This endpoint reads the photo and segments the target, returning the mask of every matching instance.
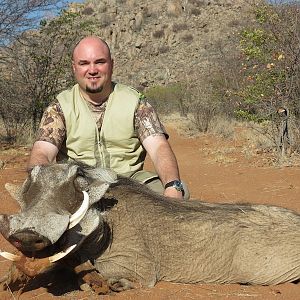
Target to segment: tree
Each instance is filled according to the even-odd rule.
[[[289,113],[289,118],[294,121],[294,126],[289,126],[290,130],[293,129],[294,135],[294,146],[299,144],[298,130],[300,122],[300,104],[299,100],[300,92],[300,66],[299,62],[300,56],[299,44],[300,38],[300,28],[299,24],[300,10],[300,6],[296,2],[286,4],[280,3],[276,5],[264,4],[258,5],[256,9],[256,25],[245,29],[241,34],[241,47],[243,58],[241,72],[243,76],[243,83],[240,89],[236,91],[235,97],[239,98],[239,106],[236,111],[237,115],[246,119],[258,122],[267,122],[272,127],[273,139],[277,149],[281,150],[281,140],[280,135],[282,130],[281,125],[282,121],[277,115],[279,108],[284,107]]]
[[[0,0],[0,45],[2,46],[10,44],[14,40],[19,37],[21,33],[27,30],[35,28],[39,25],[39,20],[44,17],[45,13],[49,12],[57,11],[61,9],[65,4],[66,0]]]
[[[39,30],[26,31],[16,40],[10,46],[3,49],[2,53],[5,57],[5,63],[1,65],[0,71],[5,79],[2,83],[2,85],[6,85],[6,89],[1,90],[1,83],[0,84],[0,98],[3,103],[0,107],[0,115],[6,115],[11,106],[14,110],[15,106],[12,107],[11,99],[5,91],[8,89],[15,92],[13,94],[17,102],[22,103],[22,114],[26,114],[27,119],[33,132],[34,132],[45,108],[61,90],[73,84],[73,77],[71,71],[71,47],[84,35],[93,33],[96,27],[88,20],[82,18],[80,10],[76,12],[64,10],[57,17],[47,21],[43,21]],[[11,127],[12,120],[16,122],[15,128],[20,121],[17,114],[13,114],[10,120],[3,118],[4,122],[8,123],[6,128]]]
[[[16,142],[18,136],[23,134],[25,129],[29,122],[28,116],[29,100],[26,95],[26,91],[22,89],[22,87],[17,85],[13,86],[6,83],[7,78],[0,78],[0,91],[1,89],[0,98],[0,116],[2,119],[4,128],[6,132],[6,141],[12,143]]]

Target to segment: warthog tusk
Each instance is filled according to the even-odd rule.
[[[71,252],[77,245],[78,244],[75,244],[71,246],[65,250],[53,255],[48,258],[50,262],[51,263],[55,262],[61,259]]]
[[[78,210],[72,215],[71,215],[68,228],[69,229],[73,228],[76,225],[80,222],[86,213],[88,209],[89,205],[89,196],[87,192],[85,191],[83,191],[84,198],[82,204]]]
[[[18,255],[13,254],[8,252],[2,251],[0,249],[0,255],[5,258],[11,261],[19,261],[21,257]]]
[[[78,244],[75,244],[71,246],[67,248],[67,249],[57,253],[52,256],[48,257],[49,262],[52,263],[53,263],[61,259],[70,253],[77,245]],[[5,258],[11,261],[18,262],[16,261],[20,261],[21,257],[21,256],[13,254],[8,252],[2,251],[0,249],[0,255]],[[34,259],[37,261],[42,260],[40,259]]]

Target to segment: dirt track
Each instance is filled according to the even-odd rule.
[[[225,142],[211,137],[185,138],[179,136],[174,129],[170,128],[170,140],[179,162],[182,177],[189,185],[192,197],[213,202],[246,202],[272,204],[286,207],[300,212],[300,167],[280,168],[262,166],[265,158],[259,155],[246,159],[242,153],[242,146],[236,142]],[[51,272],[33,280],[25,289],[19,299],[41,299],[45,300],[52,299],[114,299],[127,300],[147,299],[151,300],[184,299],[194,300],[199,299],[248,299],[263,300],[276,299],[293,300],[300,299],[300,284],[285,284],[274,286],[249,286],[233,284],[227,285],[193,285],[175,284],[162,282],[150,289],[137,289],[110,296],[96,296],[87,292],[81,292],[76,289],[75,279],[68,273],[62,272]],[[4,168],[0,170],[0,186],[1,194],[0,213],[11,213],[18,207],[5,190],[3,185],[7,182],[21,183],[25,176],[26,154],[21,155],[1,151],[0,160],[8,161]],[[6,273],[10,265],[4,259],[0,259],[1,266],[0,271],[0,276]],[[0,292],[0,299],[16,299],[9,291]],[[11,250],[11,246],[0,237],[0,249]],[[150,164],[146,165],[151,168]]]

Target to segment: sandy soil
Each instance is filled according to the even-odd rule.
[[[171,135],[170,140],[179,162],[182,178],[188,183],[192,197],[212,202],[244,202],[273,204],[289,208],[300,213],[300,167],[270,167],[267,163],[269,158],[265,155],[257,153],[246,158],[243,145],[235,141],[226,141],[208,136],[193,138],[182,137],[170,126],[169,131]],[[105,296],[97,296],[89,292],[79,291],[75,279],[70,273],[61,270],[50,272],[32,280],[24,289],[19,299],[68,299],[81,300],[85,299],[122,300],[149,299],[154,300],[187,299],[191,300],[202,299],[235,299],[239,300],[246,299],[265,300],[276,299],[293,300],[300,299],[300,284],[283,284],[275,286],[250,286],[234,284],[226,285],[207,285],[199,284],[195,285],[177,284],[162,282],[158,283],[154,288],[143,288]],[[0,159],[6,162],[5,166],[0,171],[0,186],[1,194],[0,213],[12,213],[18,209],[17,205],[5,190],[4,186],[5,182],[20,183],[26,177],[25,169],[28,152],[26,148],[16,150],[6,150],[3,146],[0,155]],[[0,292],[0,299],[16,299],[17,288],[13,288],[13,292],[9,291]],[[0,277],[8,271],[10,263],[0,258]],[[0,236],[0,249],[9,251],[13,248]],[[147,163],[147,167],[151,169],[151,164]],[[185,249],[178,249],[179,252]]]

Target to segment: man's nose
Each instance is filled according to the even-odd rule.
[[[94,74],[98,73],[97,65],[95,64],[91,64],[89,67],[89,73]]]

